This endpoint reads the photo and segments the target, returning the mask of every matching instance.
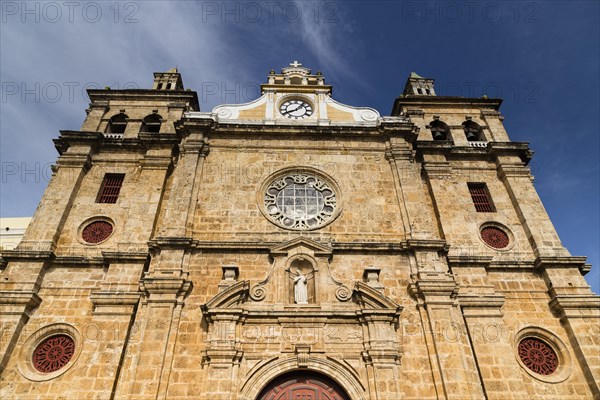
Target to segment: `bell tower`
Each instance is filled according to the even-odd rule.
[[[165,72],[154,72],[154,79],[153,90],[184,90],[181,74],[179,73],[177,68],[172,68]]]
[[[415,72],[411,72],[410,76],[406,83],[403,93],[405,95],[433,96],[436,96],[434,88],[434,79],[425,78],[420,76]]]

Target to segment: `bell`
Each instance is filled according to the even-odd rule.
[[[433,135],[434,140],[445,140],[445,135],[443,131],[435,131],[434,130]]]
[[[477,136],[474,132],[470,131],[466,132],[467,141],[475,141],[477,140]]]

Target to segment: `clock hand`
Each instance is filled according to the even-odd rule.
[[[299,106],[293,109],[285,109],[287,110],[281,113],[284,115],[286,115],[299,109],[302,105],[297,105]]]

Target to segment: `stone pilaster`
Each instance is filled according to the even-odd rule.
[[[237,345],[238,338],[236,337],[237,327],[243,320],[244,316],[242,310],[233,310],[229,313],[219,315],[207,313],[205,308],[202,313],[210,320],[211,328],[209,335],[211,346],[204,352],[203,362],[205,370],[203,377],[207,385],[207,389],[204,395],[206,399],[224,400],[231,399],[232,393],[238,392],[239,373],[240,365],[244,352]]]
[[[190,245],[190,241],[166,240],[156,240],[151,243],[151,251],[152,257],[149,268],[140,281],[139,288],[142,293],[141,307],[137,310],[136,323],[136,332],[130,336],[127,351],[123,365],[123,371],[120,376],[117,394],[117,399],[144,399],[148,398],[165,399],[169,377],[172,368],[173,352],[177,338],[178,327],[185,298],[192,288],[192,284],[188,277],[186,262],[189,258],[186,249]]]
[[[401,212],[402,220],[407,237],[418,239],[437,239],[439,236],[435,228],[434,218],[431,212],[432,208],[423,205],[425,199],[429,199],[429,194],[426,185],[424,185],[421,177],[420,164],[416,163],[414,159],[414,152],[410,144],[404,138],[391,138],[386,153],[386,157],[390,163],[396,186],[396,193]]]
[[[160,237],[184,237],[189,236],[191,229],[193,215],[195,208],[195,202],[201,179],[203,160],[208,153],[208,148],[202,135],[200,134],[190,134],[180,146],[181,153],[173,174],[174,174],[170,197],[158,230]]]
[[[533,179],[528,168],[524,164],[519,157],[512,155],[503,155],[503,151],[509,152],[512,148],[504,149],[501,143],[490,143],[492,153],[496,155],[496,162],[499,178],[504,184],[513,204],[515,210],[534,252],[537,257],[570,256],[568,252],[562,245],[554,227],[533,185]]]
[[[145,262],[148,257],[147,253],[103,252],[105,263],[109,265],[105,278],[98,289],[90,294],[90,299],[94,307],[92,313],[93,317],[92,322],[97,330],[105,333],[100,340],[92,341],[86,345],[95,347],[93,354],[100,354],[104,355],[97,360],[96,364],[103,372],[94,385],[106,393],[110,393],[118,382],[129,340],[132,335],[139,330],[139,325],[134,323],[134,318],[141,295],[138,289],[140,279]]]
[[[101,125],[102,119],[107,111],[109,110],[109,101],[101,101],[97,100],[91,104],[89,109],[86,110],[87,116],[83,124],[81,129],[84,131],[99,131],[102,127]]]
[[[479,399],[484,397],[483,387],[477,372],[476,363],[469,343],[466,337],[460,333],[466,331],[465,321],[462,316],[456,299],[459,287],[453,275],[447,271],[447,267],[443,262],[441,255],[443,247],[437,251],[427,243],[415,243],[411,246],[415,250],[417,271],[411,275],[412,281],[409,286],[409,293],[416,299],[429,352],[432,363],[432,370],[438,396],[447,399]]]
[[[537,259],[536,266],[542,273],[547,286],[550,299],[549,306],[565,328],[574,351],[574,355],[584,374],[595,399],[600,399],[600,296],[594,294],[581,274],[588,271],[588,267],[585,263],[585,257],[549,257]]]
[[[48,261],[54,257],[53,253],[15,250],[11,251],[3,251],[3,257],[9,262],[2,275],[3,279],[0,284],[0,376],[12,355],[22,330],[29,320],[34,310],[38,307],[42,299],[37,295],[43,278],[43,273]]]
[[[61,152],[52,177],[39,205],[19,246],[20,249],[38,251],[54,251],[56,244],[83,178],[91,166],[91,156],[94,151],[96,141],[101,135],[93,133],[62,131],[60,138],[56,140],[57,146]]]
[[[503,295],[496,292],[494,286],[489,282],[486,267],[493,257],[454,256],[448,258],[452,271],[459,283],[459,292],[457,298],[465,321],[467,338],[471,346],[487,399],[495,399],[499,400],[508,399],[528,399],[529,395],[523,383],[520,368],[514,357],[514,350],[512,340],[504,324],[502,308],[505,300]]]

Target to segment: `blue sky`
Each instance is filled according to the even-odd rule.
[[[334,98],[347,104],[374,107],[387,116],[411,71],[436,79],[437,94],[502,97],[506,128],[512,140],[529,142],[536,155],[531,164],[537,190],[563,242],[573,255],[586,255],[595,268],[585,277],[600,294],[599,251],[599,217],[600,1],[455,2],[389,1],[271,1],[259,2],[247,1],[41,2],[1,2],[0,51],[1,76],[0,147],[1,170],[0,216],[8,217],[32,215],[51,175],[50,166],[57,158],[51,141],[63,129],[80,129],[88,102],[85,87],[148,88],[152,82],[152,73],[178,66],[186,87],[198,91],[202,110],[208,111],[217,104],[247,102],[258,96],[258,89],[271,67],[277,70],[296,59],[315,71],[322,70],[327,80],[335,85]]]

